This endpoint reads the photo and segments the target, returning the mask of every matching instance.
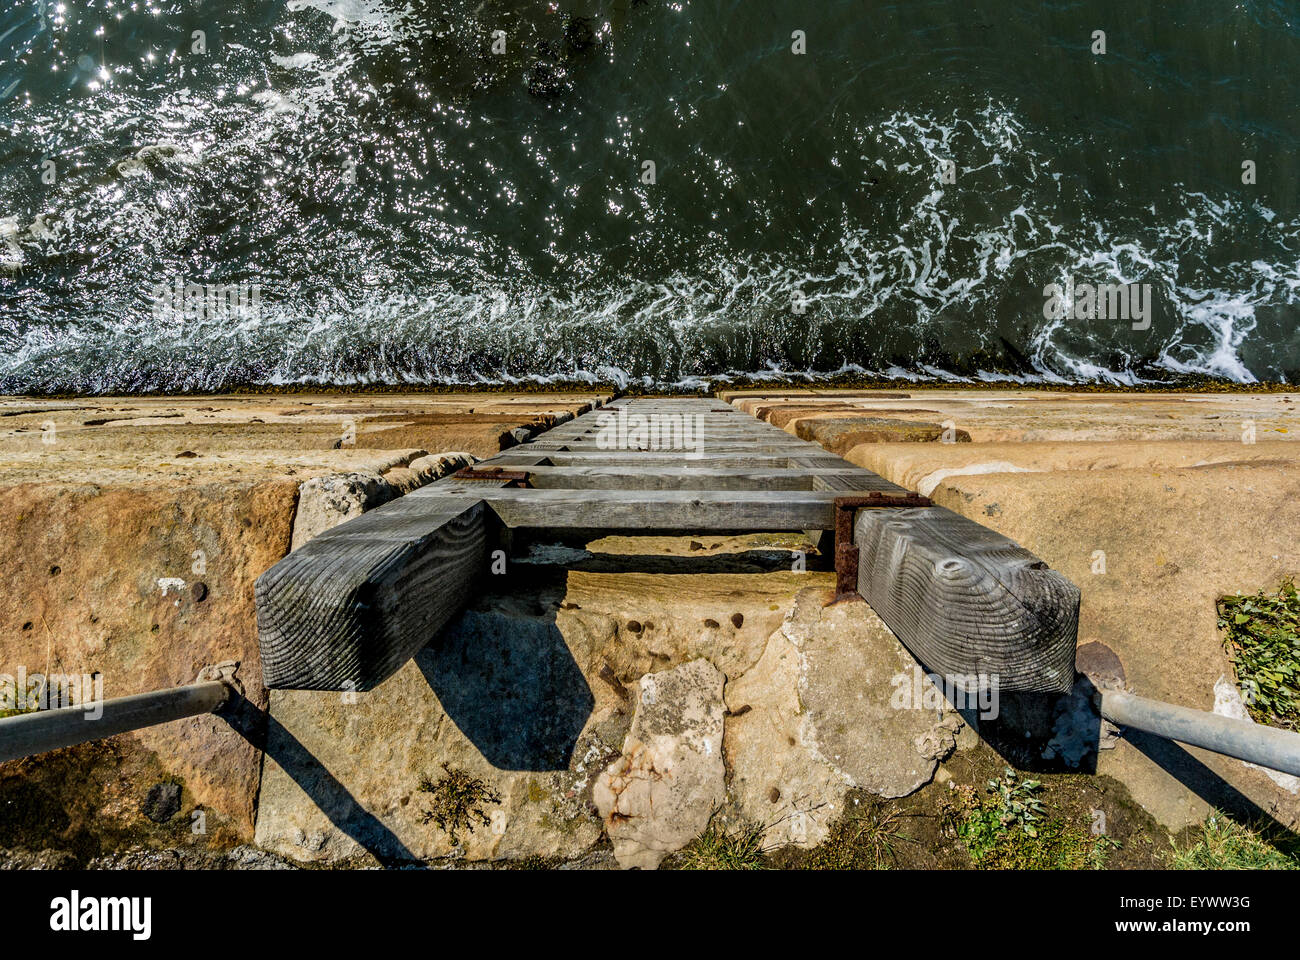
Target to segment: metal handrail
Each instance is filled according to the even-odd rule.
[[[1114,690],[1101,690],[1100,714],[1115,724],[1136,729],[1296,776],[1300,776],[1300,734],[1243,720],[1153,700]]]
[[[67,707],[37,711],[0,719],[0,762],[21,758],[183,718],[215,712],[225,703],[233,690],[225,681],[214,680]]]
[[[215,680],[51,710],[40,710],[0,720],[0,763],[175,720],[215,712],[228,701],[233,689],[226,681]],[[1102,689],[1099,698],[1099,713],[1111,722],[1296,776],[1300,776],[1300,734],[1212,713],[1153,700],[1114,690]]]

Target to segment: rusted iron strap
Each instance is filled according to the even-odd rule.
[[[527,471],[515,470],[506,470],[499,466],[491,467],[470,466],[461,469],[453,474],[455,478],[463,480],[504,482],[506,487],[527,487],[531,476]]]
[[[856,510],[878,508],[911,508],[933,506],[932,501],[927,497],[916,494],[893,494],[876,491],[870,493],[846,495],[834,499],[834,558],[836,574],[836,592],[835,601],[846,599],[857,595],[858,579],[859,553],[853,542],[853,526]]]

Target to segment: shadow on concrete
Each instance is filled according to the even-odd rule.
[[[704,574],[755,574],[792,571],[800,561],[806,570],[833,570],[829,560],[809,551],[801,557],[795,551],[780,549],[751,549],[730,553],[692,556],[686,555],[589,553],[586,557],[551,566],[569,570],[604,573],[653,573],[671,575]],[[529,562],[518,561],[522,566]]]
[[[1240,822],[1262,826],[1271,832],[1294,841],[1300,841],[1300,835],[1289,829],[1251,799],[1222,777],[1179,743],[1135,729],[1124,729],[1123,738],[1160,768],[1209,805],[1224,812]]]
[[[494,767],[510,771],[549,771],[568,770],[578,737],[594,709],[595,698],[554,621],[554,613],[541,617],[512,616],[489,610],[470,610],[448,626],[436,640],[417,654],[415,661],[446,714]]]
[[[339,831],[348,836],[385,866],[407,865],[418,859],[386,825],[357,802],[345,786],[326,769],[294,735],[266,711],[261,710],[241,696],[233,699],[218,714],[255,747],[263,751],[283,769]]]
[[[1078,675],[1072,693],[1000,693],[997,699],[997,716],[989,719],[973,709],[958,709],[963,719],[975,729],[989,746],[1011,765],[1022,770],[1039,773],[1095,773],[1101,732],[1101,718],[1090,702],[1094,689],[1087,677]]]

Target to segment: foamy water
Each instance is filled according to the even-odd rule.
[[[241,384],[586,382],[702,386],[743,377],[778,382],[850,375],[932,380],[1143,382],[1184,375],[1293,381],[1299,371],[1300,214],[1295,205],[1295,60],[1269,56],[1296,40],[1292,5],[1244,5],[1233,14],[1195,5],[1156,37],[1143,12],[1118,3],[1072,12],[1004,2],[1001,18],[977,21],[958,4],[922,4],[867,22],[858,4],[643,5],[401,5],[378,0],[302,0],[233,16],[191,5],[127,12],[98,2],[70,9],[11,2],[0,18],[0,163],[0,390],[217,389]],[[1046,284],[1076,282],[1150,285],[1150,328],[1116,318],[1052,319],[1044,314]],[[171,283],[257,286],[256,310],[158,312],[151,292]],[[1113,22],[1105,58],[1088,52],[1091,22]],[[1252,54],[1206,59],[1202,35],[1212,26],[1217,45]],[[809,53],[791,53],[791,30],[807,32]],[[1258,183],[1242,184],[1241,158],[1257,163]],[[494,29],[506,30],[508,54],[491,54]],[[208,52],[192,52],[193,30],[204,30]],[[643,182],[645,160],[656,162],[655,183]]]

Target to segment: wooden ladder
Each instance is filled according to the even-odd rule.
[[[264,683],[274,689],[367,690],[377,686],[423,647],[468,603],[487,567],[494,529],[505,528],[653,534],[837,531],[836,561],[841,592],[855,588],[926,668],[945,677],[994,676],[1000,690],[1065,691],[1073,683],[1079,592],[1066,578],[1002,535],[719,401],[701,398],[618,399],[535,438],[324,532],[268,569],[257,581],[256,602]]]

